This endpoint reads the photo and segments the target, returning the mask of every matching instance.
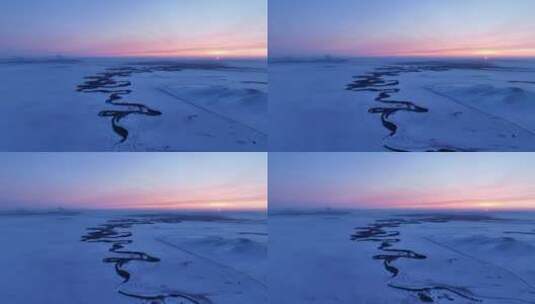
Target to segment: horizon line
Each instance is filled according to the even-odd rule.
[[[171,59],[204,60],[220,60],[233,59],[256,60],[263,60],[268,59],[268,56],[208,56],[191,56],[169,55],[60,55],[62,54],[55,55],[35,54],[30,55],[1,55],[0,59],[115,59],[119,58],[148,59],[156,59],[160,58]]]
[[[284,55],[268,56],[268,59],[345,59],[368,58],[454,58],[463,59],[461,58],[470,59],[486,59],[490,60],[495,59],[535,59],[535,55],[512,56],[500,55],[502,56],[492,55],[398,55],[354,55],[318,54],[313,55]]]
[[[396,211],[459,211],[480,211],[484,212],[503,211],[535,211],[535,207],[531,208],[509,208],[483,207],[479,208],[475,207],[471,208],[459,208],[421,207],[337,207],[319,206],[317,207],[268,207],[268,211],[280,211],[303,210],[335,210],[356,211],[360,210],[373,211],[389,211],[387,210]]]
[[[118,207],[106,208],[75,207],[74,207],[15,207],[11,208],[0,208],[0,215],[2,212],[25,211],[29,212],[34,211],[56,211],[60,210],[65,211],[165,211],[174,212],[178,211],[191,212],[227,212],[225,211],[233,212],[237,211],[252,212],[258,212],[267,211],[268,208],[223,208],[214,208],[216,207],[208,208],[160,208],[134,207],[122,208]]]

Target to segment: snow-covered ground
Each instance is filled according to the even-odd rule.
[[[532,262],[535,251],[535,213],[464,213],[456,212],[447,214],[404,211],[355,211],[344,213],[328,212],[300,212],[270,214],[269,226],[270,238],[269,256],[270,270],[268,279],[271,303],[372,303],[376,304],[443,303],[490,303],[494,304],[535,303],[535,267]]]
[[[267,69],[265,61],[253,61],[182,62],[171,60],[126,59],[100,59],[4,60],[0,61],[0,91],[2,112],[0,110],[0,150],[7,151],[267,151]],[[107,102],[113,93],[117,93],[117,99]]]
[[[414,151],[535,151],[535,120],[531,114],[535,111],[535,60],[438,60],[391,59],[355,59],[344,61],[328,60],[306,61],[284,61],[271,63],[269,68],[271,125],[270,130],[270,148],[276,151],[378,151],[391,150]]]
[[[211,303],[267,303],[267,228],[265,215],[257,213],[178,214],[172,213],[108,212],[85,212],[77,214],[54,212],[49,214],[24,214],[0,215],[0,241],[2,245],[0,264],[2,271],[0,281],[2,301],[8,303],[115,303],[188,303],[206,304]]]
[[[535,303],[535,267],[531,264],[535,250],[535,213],[437,213],[401,211],[360,211],[342,212],[330,211],[272,213],[267,226],[265,215],[253,213],[201,213],[195,214],[120,212],[89,212],[75,213],[61,212],[0,215],[0,241],[2,245],[0,286],[2,299],[9,303],[202,303],[376,303],[380,304],[395,303],[488,303],[492,304]]]

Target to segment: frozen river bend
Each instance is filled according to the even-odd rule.
[[[0,149],[7,151],[233,151],[265,151],[267,146],[267,68],[264,61],[185,61],[136,59],[59,59],[45,60],[0,60],[0,78],[3,84],[0,88],[3,110],[0,115],[1,137]]]
[[[325,151],[535,151],[535,120],[530,113],[535,112],[535,60],[451,60],[371,59],[335,60],[326,59],[314,61],[288,61],[274,62],[270,68],[270,110],[274,115],[270,141],[275,150],[288,151],[306,150]]]
[[[535,303],[535,268],[531,262],[535,249],[535,213],[523,213],[470,214],[466,213],[415,213],[372,211],[329,212],[288,212],[273,216],[270,222],[270,262],[273,268],[269,274],[273,292],[271,296],[276,303],[409,303],[490,303],[494,304]],[[280,282],[284,277],[297,287],[288,292]],[[285,271],[291,264],[294,270],[289,274]]]
[[[2,286],[4,300],[13,303],[143,303],[157,304],[170,303],[195,304],[224,303],[267,303],[266,273],[267,269],[267,234],[266,219],[264,215],[254,213],[184,214],[162,213],[76,213],[55,212],[46,214],[1,214],[2,244],[8,244],[3,251],[1,265],[3,272],[0,282]]]

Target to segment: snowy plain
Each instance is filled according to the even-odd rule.
[[[458,212],[446,213],[403,211],[342,211],[330,210],[326,211],[275,211],[270,213],[269,229],[270,235],[269,260],[271,265],[268,279],[271,303],[367,303],[381,304],[438,303],[489,303],[494,304],[535,303],[535,268],[531,262],[535,253],[535,213],[474,213]]]
[[[270,148],[274,151],[535,151],[535,121],[532,114],[535,110],[535,59],[431,59],[397,58],[367,58],[340,60],[328,58],[315,60],[272,60],[269,70],[270,90]]]
[[[180,303],[184,304],[233,303],[267,303],[266,273],[267,269],[267,229],[265,213],[174,213],[123,211],[84,212],[78,213],[60,211],[47,213],[21,213],[0,215],[0,240],[2,244],[0,285],[2,289],[2,299],[10,303],[115,303]]]
[[[267,147],[267,67],[265,61],[179,61],[171,59],[152,59],[130,58],[102,59],[89,58],[75,59],[54,58],[50,59],[0,59],[0,92],[2,109],[0,116],[0,149],[4,151],[265,151]]]

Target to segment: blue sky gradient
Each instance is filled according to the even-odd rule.
[[[269,190],[270,208],[322,208],[326,207],[343,208],[429,208],[452,209],[535,209],[535,189],[532,184],[535,179],[535,155],[531,153],[460,153],[450,154],[408,153],[404,154],[382,153],[269,153]]]
[[[535,20],[532,15],[535,10],[535,1],[527,0],[504,1],[500,0],[446,0],[442,1],[416,0],[335,0],[331,1],[317,0],[269,0],[269,42],[270,56],[314,56],[326,54],[344,56],[513,56],[535,56]]]
[[[11,208],[49,208],[53,207],[106,209],[110,208],[187,209],[265,209],[267,201],[267,153],[0,153],[0,209]]]
[[[247,56],[265,56],[267,35],[267,0],[164,0],[142,1],[120,0],[107,1],[101,0],[20,0],[18,1],[1,1],[0,6],[0,56],[62,55],[75,56]]]

